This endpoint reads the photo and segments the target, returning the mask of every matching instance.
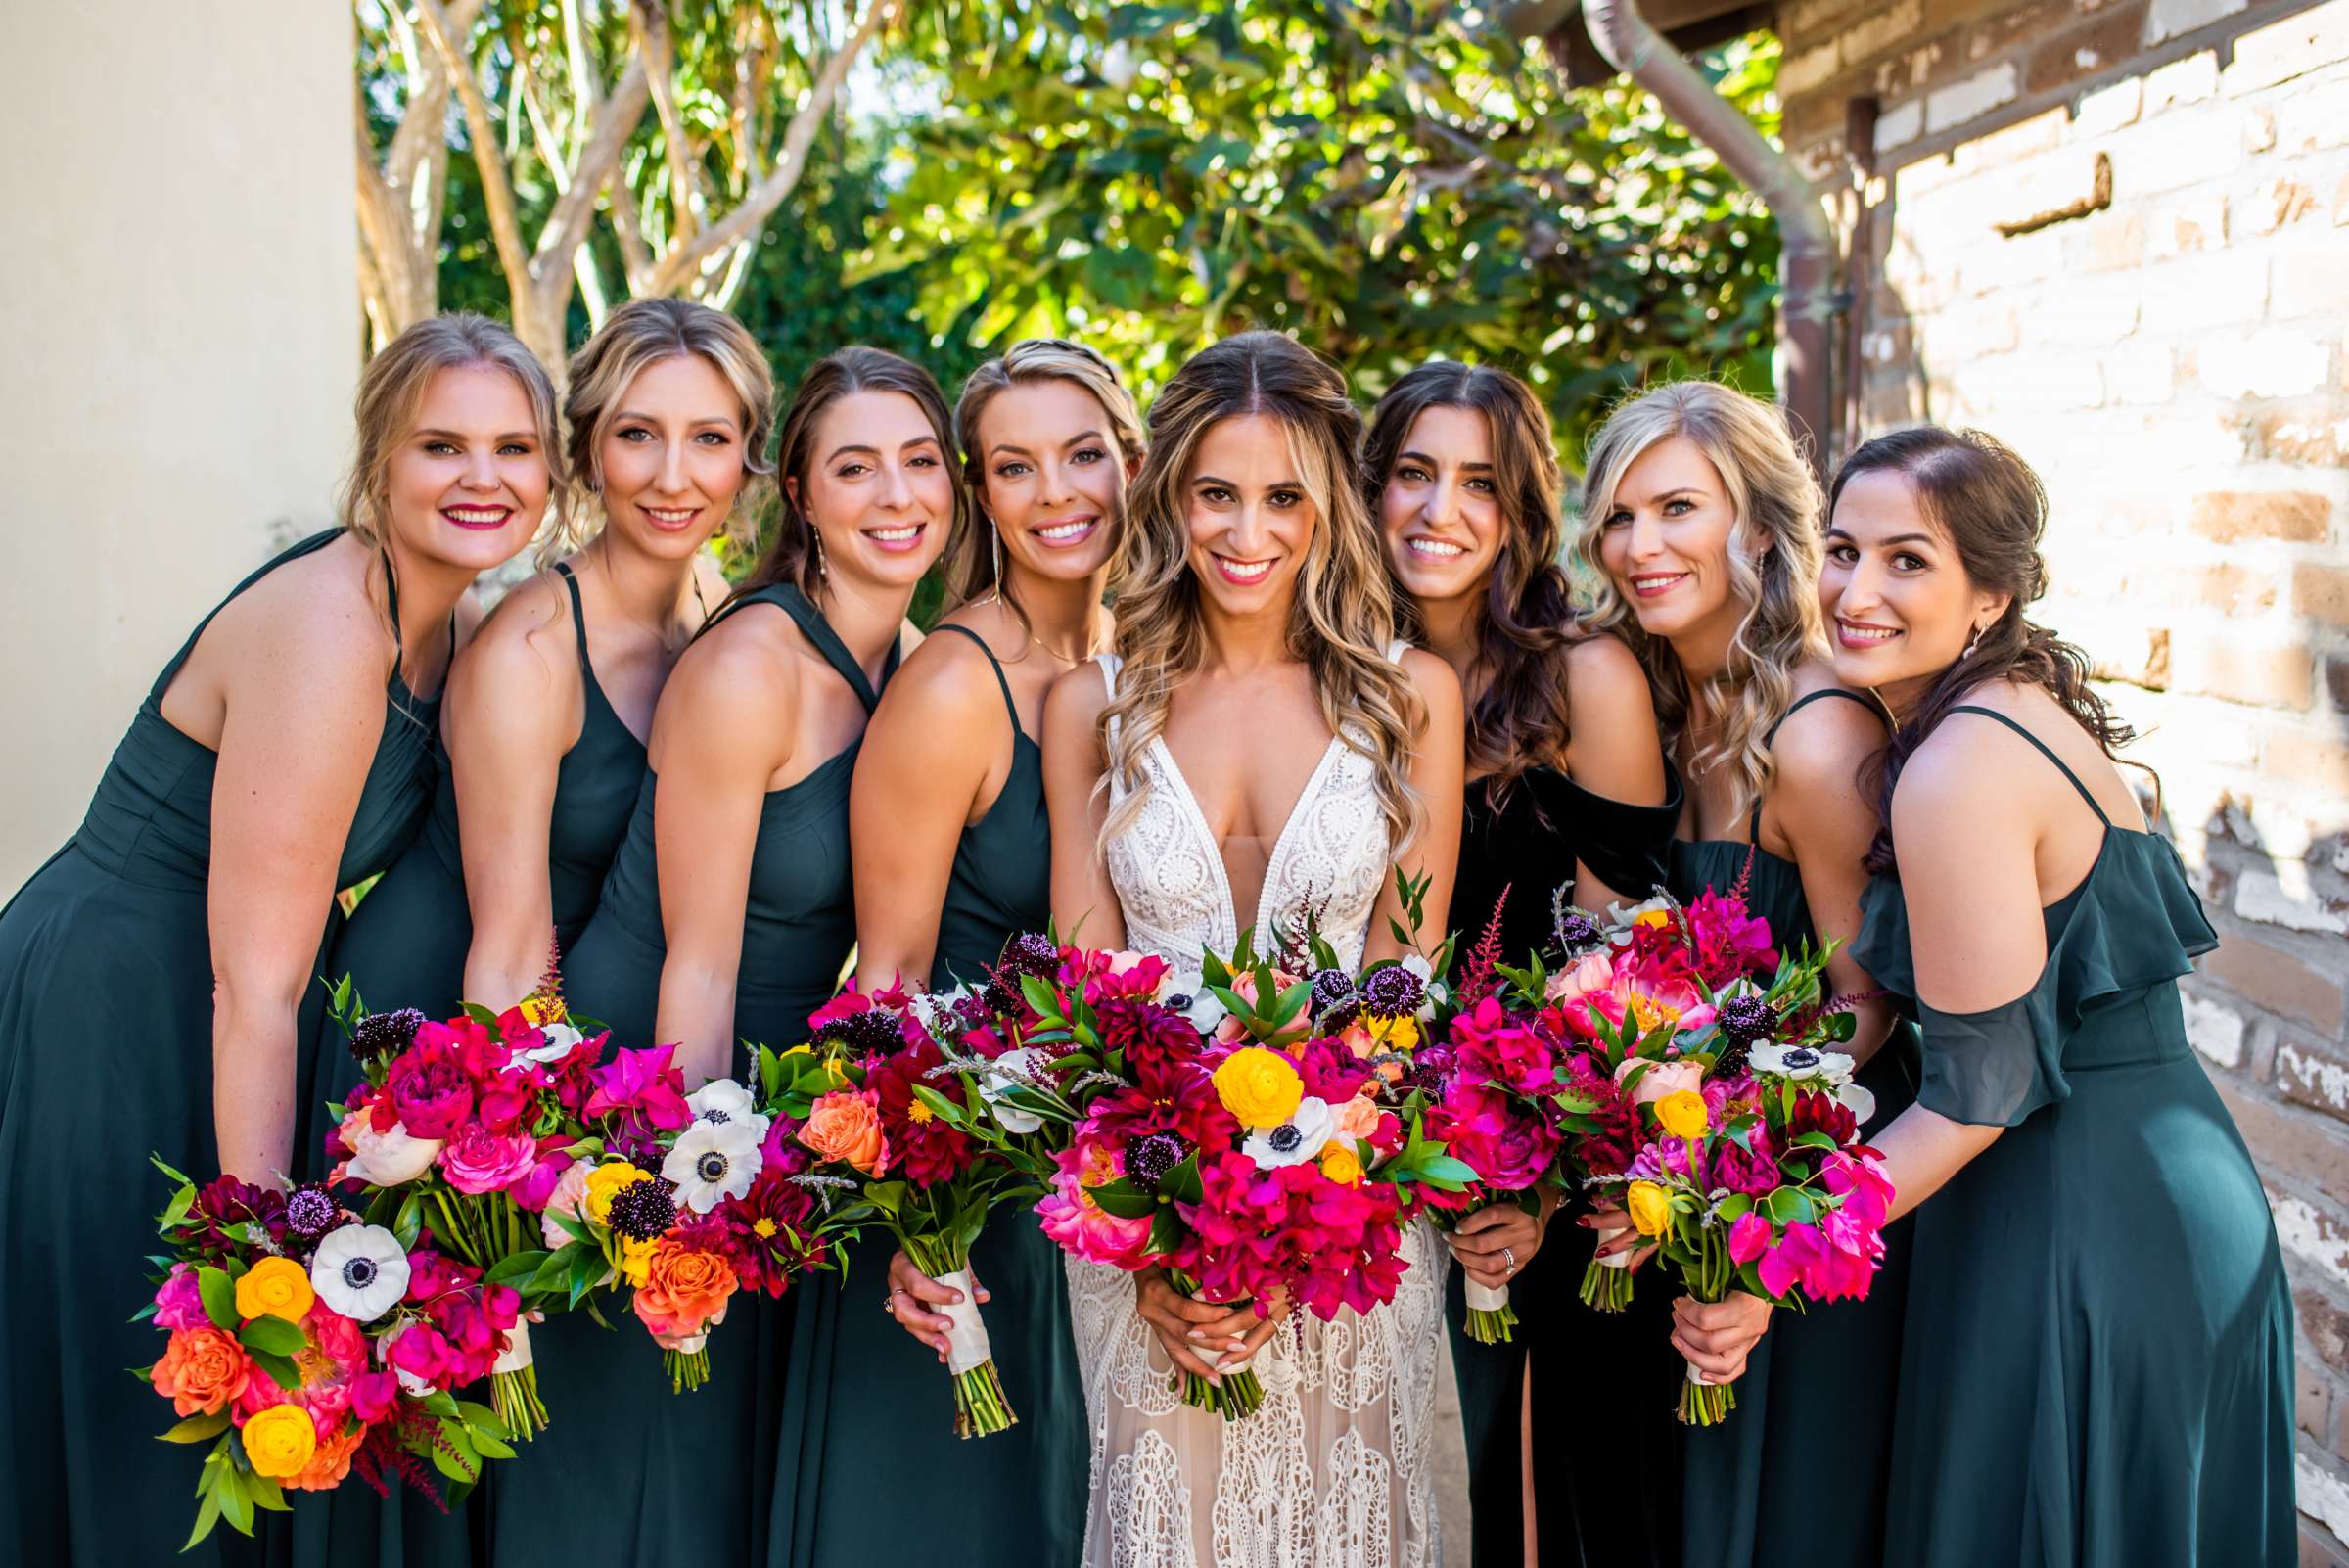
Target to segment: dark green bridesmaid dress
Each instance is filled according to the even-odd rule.
[[[346,974],[373,1011],[414,1006],[435,1019],[456,1015],[473,932],[460,850],[458,803],[451,769],[441,766],[431,811],[415,843],[372,887],[333,944],[325,973],[335,979]],[[581,731],[558,763],[548,838],[548,873],[555,936],[566,953],[584,931],[634,812],[645,771],[645,748],[610,704],[591,667],[579,590],[568,562],[555,566],[570,598],[584,708]],[[329,1020],[321,1055],[333,1067],[328,1095],[338,1099],[357,1084],[357,1065],[342,1047],[341,1030]],[[514,998],[470,998],[494,1007]]]
[[[349,974],[357,992],[375,1011],[412,1005],[438,1019],[457,1013],[472,928],[459,845],[459,814],[452,770],[443,761],[430,812],[415,842],[376,882],[335,939],[323,973],[332,980]],[[592,915],[608,869],[629,823],[645,768],[645,750],[607,700],[590,663],[580,595],[568,562],[555,566],[569,593],[584,699],[582,730],[559,762],[549,827],[549,884],[557,936],[567,951]],[[401,1495],[396,1508],[362,1485],[340,1489],[321,1507],[294,1519],[294,1564],[377,1562],[391,1568],[413,1561],[453,1568],[480,1557],[495,1491],[508,1471],[492,1465],[465,1508],[443,1513],[412,1491]],[[359,1081],[340,1025],[322,1017],[316,1045],[325,1098],[340,1101]],[[315,1139],[299,1157],[314,1167],[323,1157]],[[494,1005],[511,998],[480,998]]]
[[[2001,1007],[1958,1016],[1918,1003],[1903,890],[1896,879],[1871,883],[1859,960],[1919,1014],[1924,1044],[1920,1105],[1955,1121],[2006,1130],[1917,1209],[1883,1562],[1912,1568],[2281,1568],[2295,1561],[2292,1307],[2276,1232],[2250,1155],[2186,1038],[2177,980],[2218,943],[2171,843],[2111,822],[2086,785],[2036,736],[2002,713],[1960,706],[2014,729],[2061,769],[2104,826],[2100,853],[2082,884],[2044,910],[2048,960],[2032,989]],[[1821,1469],[1829,1479],[1849,1449],[1840,1449]]]
[[[223,1528],[183,1557],[200,1452],[153,1440],[171,1420],[169,1407],[124,1371],[159,1360],[164,1336],[131,1316],[153,1293],[143,1277],[164,1188],[146,1158],[151,1150],[201,1182],[218,1172],[212,1110],[212,978],[207,906],[216,753],[171,726],[161,701],[213,616],[207,616],[157,678],[106,769],[80,827],[0,914],[0,1518],[11,1560],[50,1566],[257,1562],[284,1521],[264,1514],[261,1544]],[[428,806],[437,764],[437,702],[409,692],[394,662],[377,747],[338,863],[337,886],[348,886],[384,867],[412,837]],[[230,600],[277,567],[327,546],[342,530],[328,530],[292,547],[239,583]],[[310,1100],[313,1073],[301,1071],[298,1106]],[[332,907],[317,911],[322,949]],[[318,1499],[294,1498],[298,1514],[316,1508]]]
[[[496,1568],[575,1568],[585,1561],[640,1568],[698,1568],[758,1562],[767,1554],[771,1508],[787,1532],[793,1520],[777,1480],[777,1407],[799,1382],[800,1340],[836,1317],[838,1291],[819,1283],[796,1285],[782,1301],[738,1293],[709,1346],[711,1379],[696,1392],[673,1394],[657,1349],[631,1317],[608,1334],[581,1312],[557,1314],[532,1334],[551,1425],[497,1481],[490,1523]],[[736,1039],[784,1047],[806,1039],[807,1016],[832,995],[855,941],[848,832],[849,786],[857,746],[852,744],[797,782],[764,797],[751,866],[734,1023]],[[567,994],[574,1013],[609,1024],[616,1047],[653,1044],[664,946],[653,820],[658,777],[648,771],[595,913],[563,963]],[[816,608],[794,584],[774,584],[721,607],[710,624],[764,605],[786,613],[871,713],[879,694]],[[731,1070],[741,1080],[749,1062],[738,1048]]]
[[[1681,1560],[1691,1568],[1879,1568],[1888,1464],[1911,1250],[1910,1220],[1886,1231],[1887,1255],[1865,1300],[1776,1312],[1735,1388],[1737,1407],[1725,1424],[1709,1429],[1685,1427]],[[1670,892],[1685,901],[1708,890],[1727,892],[1746,876],[1748,908],[1767,922],[1781,952],[1819,942],[1797,864],[1759,848],[1761,807],[1755,804],[1746,840],[1679,841],[1674,847]],[[1914,1032],[1902,1023],[1855,1077],[1876,1099],[1875,1114],[1862,1129],[1864,1138],[1877,1133],[1914,1099],[1916,1071]],[[1854,691],[1826,687],[1799,699],[1767,737],[1773,743],[1786,718],[1818,699],[1841,698],[1876,709]],[[1819,1466],[1831,1455],[1832,1503],[1819,1497]],[[1675,1377],[1684,1376],[1684,1363],[1672,1352]]]
[[[1473,1568],[1519,1568],[1523,1554],[1524,1448],[1520,1421],[1529,1370],[1534,1383],[1533,1479],[1542,1560],[1548,1565],[1648,1562],[1650,1545],[1673,1514],[1672,1479],[1677,1473],[1670,1405],[1643,1392],[1668,1380],[1668,1307],[1637,1296],[1627,1314],[1599,1314],[1582,1305],[1578,1288],[1595,1240],[1572,1220],[1586,1205],[1570,1196],[1542,1248],[1509,1283],[1510,1306],[1519,1318],[1511,1342],[1487,1346],[1466,1336],[1465,1271],[1448,1258],[1447,1319],[1469,1465]],[[1563,887],[1570,904],[1578,860],[1605,885],[1637,899],[1665,879],[1667,851],[1682,807],[1679,780],[1667,767],[1668,799],[1660,806],[1634,806],[1596,795],[1555,769],[1534,766],[1495,801],[1489,777],[1467,786],[1456,876],[1447,921],[1463,953],[1477,945],[1497,909],[1501,960],[1516,965],[1553,945],[1552,898]],[[1603,1429],[1573,1414],[1596,1403],[1620,1412],[1603,1430],[1613,1463],[1596,1445]],[[1635,1497],[1625,1482],[1629,1475],[1642,1478]]]
[[[983,1313],[995,1361],[1019,1424],[984,1439],[959,1440],[952,1431],[953,1395],[947,1369],[877,1306],[885,1294],[886,1237],[866,1242],[844,1299],[813,1315],[803,1306],[784,1398],[795,1435],[783,1445],[777,1497],[791,1489],[792,1529],[778,1533],[770,1561],[799,1568],[931,1561],[966,1568],[1062,1568],[1082,1555],[1089,1451],[1061,1253],[1026,1209],[996,1209],[973,1251],[973,1268],[990,1295]],[[930,984],[937,990],[986,978],[1013,934],[1043,930],[1049,920],[1049,836],[1038,745],[1023,731],[1000,667],[976,632],[944,624],[933,635],[957,634],[978,644],[995,670],[1013,731],[1013,761],[995,801],[959,838],[944,904]],[[875,1478],[893,1475],[952,1476],[953,1511],[874,1506]],[[800,1396],[810,1385],[843,1391],[820,1406]]]

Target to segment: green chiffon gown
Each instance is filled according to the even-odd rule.
[[[771,1534],[797,1523],[777,1479],[778,1407],[800,1383],[801,1339],[837,1316],[838,1291],[823,1283],[800,1283],[779,1301],[738,1292],[709,1345],[710,1380],[697,1391],[673,1394],[658,1349],[631,1317],[608,1333],[583,1313],[557,1314],[531,1335],[551,1425],[498,1481],[490,1515],[495,1568],[575,1568],[585,1561],[640,1568],[707,1568],[763,1561]],[[833,994],[855,939],[848,835],[849,786],[857,746],[852,744],[794,784],[765,795],[753,853],[734,1023],[736,1040],[784,1047],[806,1039],[807,1016]],[[658,777],[648,771],[596,911],[562,966],[572,1012],[609,1025],[615,1047],[653,1044],[664,946],[653,820]],[[879,694],[813,604],[794,584],[773,584],[722,607],[711,623],[764,606],[786,613],[871,713]],[[749,1059],[737,1048],[731,1070],[745,1083]],[[785,1437],[781,1462],[789,1469],[795,1438]]]
[[[1688,1568],[1879,1568],[1913,1222],[1906,1219],[1886,1229],[1886,1257],[1865,1299],[1776,1312],[1735,1387],[1736,1408],[1722,1426],[1682,1428],[1684,1467],[1681,1558]],[[1760,807],[1756,803],[1746,840],[1681,841],[1674,846],[1670,891],[1684,901],[1708,890],[1727,893],[1745,876],[1748,908],[1769,923],[1773,943],[1784,952],[1818,942],[1797,864],[1759,849]],[[1902,1023],[1855,1077],[1875,1096],[1876,1110],[1861,1130],[1864,1139],[1876,1134],[1914,1100],[1917,1072],[1914,1031]],[[1818,699],[1842,698],[1874,708],[1849,690],[1825,687],[1797,701],[1786,716]],[[1823,1461],[1832,1477],[1832,1501],[1818,1495]]]
[[[1542,1564],[1549,1568],[1604,1563],[1635,1568],[1658,1560],[1654,1545],[1676,1512],[1677,1476],[1668,1302],[1660,1292],[1643,1292],[1624,1314],[1599,1314],[1580,1302],[1579,1283],[1595,1242],[1591,1232],[1572,1222],[1588,1205],[1571,1195],[1554,1219],[1543,1245],[1507,1285],[1518,1322],[1508,1342],[1485,1346],[1466,1335],[1465,1272],[1448,1254],[1447,1321],[1468,1459],[1472,1536],[1469,1568],[1523,1568],[1525,1454],[1520,1421],[1528,1376],[1533,1380],[1533,1478]],[[1634,806],[1596,795],[1555,769],[1534,766],[1495,802],[1488,778],[1467,787],[1456,875],[1446,924],[1464,951],[1474,947],[1497,912],[1501,961],[1516,965],[1552,946],[1554,894],[1563,887],[1570,904],[1578,860],[1606,886],[1636,899],[1665,880],[1667,851],[1681,810],[1681,783],[1668,767],[1668,800],[1657,806]],[[1575,1418],[1592,1405],[1619,1412],[1603,1426]]]
[[[373,1011],[413,1006],[438,1019],[456,1015],[472,929],[459,847],[457,799],[451,770],[441,765],[432,807],[416,840],[377,881],[334,939],[323,973],[332,980],[346,975]],[[645,768],[645,749],[611,706],[592,670],[577,584],[566,563],[556,565],[570,597],[585,712],[580,734],[559,762],[549,829],[549,884],[557,936],[566,951],[593,914],[607,872],[630,821]],[[390,1568],[412,1562],[454,1568],[485,1556],[481,1546],[505,1468],[491,1465],[465,1508],[444,1514],[412,1491],[400,1494],[396,1508],[363,1486],[346,1486],[293,1521],[295,1564],[374,1562]],[[360,1073],[337,1022],[321,1018],[316,1050],[324,1098],[339,1101],[357,1084]],[[322,1176],[322,1144],[315,1140],[299,1154],[310,1176]]]
[[[1917,1209],[1883,1561],[1912,1568],[2281,1568],[2296,1561],[2291,1303],[2275,1227],[2248,1151],[2186,1038],[2177,980],[2218,943],[2170,842],[2109,821],[2093,794],[2040,739],[2002,713],[1959,706],[2017,731],[2061,770],[2104,825],[2100,853],[2083,883],[2044,910],[2048,962],[2029,991],[1999,1008],[1958,1016],[1918,1003],[1902,885],[1884,878],[1870,885],[1859,961],[1919,1014],[1924,1046],[1920,1104],[1947,1118],[2006,1130]],[[1831,1479],[1848,1448],[1823,1467]]]
[[[198,1451],[153,1440],[173,1421],[169,1406],[125,1371],[159,1360],[164,1335],[130,1316],[153,1295],[145,1275],[165,1184],[146,1160],[150,1150],[201,1182],[218,1173],[212,1107],[212,978],[207,906],[216,753],[173,727],[161,702],[213,617],[207,616],[157,678],[106,769],[79,829],[0,912],[0,1534],[13,1561],[80,1568],[257,1562],[284,1551],[284,1519],[266,1514],[257,1544],[222,1527],[185,1556],[177,1554],[193,1521]],[[338,863],[337,886],[348,886],[383,868],[412,837],[428,807],[438,762],[437,701],[410,693],[395,662],[377,747]],[[340,530],[306,538],[245,578],[230,600],[277,567],[327,546]],[[321,1499],[294,1497],[296,1515],[314,1514]],[[322,949],[332,921],[331,905],[317,911]],[[310,1101],[313,1073],[301,1071],[299,1105]]]
[[[431,808],[416,841],[375,884],[335,939],[324,973],[335,980],[346,974],[372,1011],[413,1006],[436,1020],[457,1014],[472,931],[459,838],[459,813],[452,771],[440,768]],[[554,567],[569,593],[585,714],[578,736],[559,761],[549,825],[548,871],[555,938],[567,954],[597,908],[604,883],[633,817],[645,772],[645,749],[607,699],[590,663],[580,593],[567,562]],[[339,1098],[357,1084],[358,1067],[344,1048],[340,1028],[328,1019],[320,1057],[329,1064],[328,1097]],[[511,998],[470,998],[495,1005]]]
[[[990,1294],[983,1314],[997,1368],[1018,1423],[1003,1433],[962,1441],[952,1431],[953,1398],[947,1369],[877,1306],[885,1294],[886,1237],[866,1242],[845,1297],[812,1314],[804,1302],[784,1396],[790,1434],[781,1448],[777,1508],[790,1497],[791,1529],[778,1530],[769,1562],[804,1568],[930,1561],[969,1568],[1063,1568],[1082,1555],[1088,1462],[1084,1415],[1061,1254],[1028,1210],[995,1209],[973,1251],[973,1269]],[[990,810],[963,831],[952,864],[930,981],[934,990],[986,979],[1011,935],[1044,929],[1049,919],[1049,837],[1038,745],[1023,731],[1000,667],[975,632],[944,624],[933,635],[958,634],[978,643],[995,669],[1014,733],[1013,763]],[[894,1475],[951,1477],[945,1508],[875,1506],[877,1479]]]

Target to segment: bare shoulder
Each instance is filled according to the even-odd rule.
[[[1456,673],[1449,664],[1438,655],[1417,646],[1405,649],[1398,663],[1419,697],[1437,712],[1458,712],[1462,705],[1461,688]]]
[[[1055,746],[1093,745],[1100,716],[1110,701],[1102,670],[1096,662],[1086,661],[1057,677],[1046,695],[1043,725],[1047,750]]]
[[[1653,696],[1646,671],[1631,648],[1611,633],[1587,634],[1569,645],[1564,656],[1570,719],[1577,729],[1587,724],[1640,720],[1653,729]]]
[[[925,724],[948,727],[955,732],[976,731],[1002,712],[994,674],[985,652],[966,635],[930,636],[906,653],[883,694],[880,715],[900,715]]]
[[[457,668],[467,685],[504,690],[512,684],[532,692],[542,691],[551,675],[576,664],[569,658],[572,647],[568,600],[551,571],[533,576],[508,592],[482,620],[462,648]]]
[[[204,638],[226,657],[221,669],[224,679],[261,663],[282,661],[309,680],[337,684],[380,684],[389,678],[398,649],[375,596],[372,558],[355,542],[345,537],[271,571],[224,606]]]
[[[1789,712],[1781,723],[1772,747],[1773,766],[1782,780],[1799,786],[1825,784],[1847,789],[1858,768],[1886,744],[1888,729],[1884,714],[1866,694],[1817,701],[1802,701],[1818,692],[1839,689],[1829,669],[1809,664],[1796,671],[1796,697],[1801,706]]]
[[[788,727],[795,717],[801,689],[800,638],[793,621],[781,611],[754,603],[728,615],[698,637],[681,653],[662,693],[661,707],[666,710],[672,700],[702,713],[733,715],[761,728]]]
[[[1924,830],[1931,824],[1971,817],[1984,822],[2014,814],[1995,807],[2013,806],[2017,797],[2032,794],[2026,775],[2018,774],[2016,755],[1998,741],[2002,735],[2018,750],[2027,743],[1979,715],[1952,714],[1905,761],[1893,794],[1892,810],[1895,835]]]

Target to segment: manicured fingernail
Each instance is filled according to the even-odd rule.
[[[1199,1341],[1204,1340],[1205,1336],[1202,1330],[1194,1328],[1186,1331],[1186,1338],[1193,1341]]]

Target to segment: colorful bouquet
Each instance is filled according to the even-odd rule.
[[[1078,1259],[1132,1271],[1161,1267],[1177,1288],[1205,1300],[1302,1309],[1327,1321],[1345,1307],[1363,1313],[1393,1299],[1402,1276],[1401,1226],[1429,1190],[1462,1192],[1475,1176],[1421,1131],[1421,1091],[1406,1084],[1408,1054],[1427,991],[1423,973],[1387,963],[1357,980],[1313,938],[1279,960],[1321,965],[1312,980],[1251,951],[1246,937],[1229,959],[1204,954],[1196,992],[1180,991],[1162,958],[1063,948],[1050,978],[1039,974],[1041,951],[1029,951],[1015,1005],[1005,996],[987,1030],[1010,1040],[1016,1072],[994,1091],[1004,1105],[1035,1120],[1037,1131],[1003,1145],[1048,1191],[1038,1208],[1047,1235]],[[1254,1411],[1264,1395],[1255,1373],[1244,1371],[1215,1384],[1183,1374],[1184,1402],[1234,1419]]]
[[[1768,930],[1734,892],[1706,894],[1685,907],[1665,897],[1627,912],[1611,932],[1583,916],[1561,921],[1571,966],[1543,983],[1543,992],[1588,1048],[1570,1068],[1576,1094],[1611,1107],[1578,1145],[1577,1156],[1591,1185],[1620,1189],[1635,1228],[1654,1241],[1695,1300],[1718,1303],[1735,1286],[1783,1306],[1865,1296],[1880,1260],[1892,1190],[1873,1152],[1857,1144],[1859,1127],[1873,1111],[1872,1097],[1852,1080],[1855,1059],[1835,1047],[1852,1039],[1857,1020],[1824,991],[1825,952],[1780,958]],[[1735,1405],[1730,1388],[1701,1383],[1692,1365],[1679,1405],[1682,1421],[1714,1425]]]
[[[452,1483],[452,1499],[478,1480],[484,1459],[512,1457],[507,1421],[484,1406],[455,1399],[455,1391],[490,1372],[522,1312],[519,1296],[412,1232],[404,1238],[351,1215],[321,1185],[304,1185],[283,1195],[223,1176],[201,1188],[158,1160],[177,1188],[157,1221],[164,1248],[156,1298],[142,1313],[169,1335],[162,1357],[141,1375],[181,1418],[161,1440],[212,1446],[202,1466],[191,1547],[223,1520],[250,1537],[256,1510],[287,1511],[284,1491],[331,1491],[354,1471],[381,1495],[395,1477],[433,1496],[426,1460]]]
[[[813,1069],[799,1069],[783,1104],[795,1114],[788,1136],[813,1163],[807,1177],[847,1196],[828,1222],[843,1228],[874,1223],[889,1231],[916,1268],[962,1293],[963,1301],[939,1308],[951,1321],[946,1358],[955,1396],[955,1430],[964,1439],[1003,1432],[1018,1421],[1000,1380],[969,1274],[969,1255],[990,1208],[1002,1202],[1034,1200],[1038,1189],[999,1152],[1005,1141],[1036,1124],[1001,1104],[999,1090],[1023,1065],[993,1066],[1003,1048],[969,998],[914,997],[893,987],[870,995],[850,989],[811,1016]]]
[[[528,1312],[576,1305],[605,1274],[594,1260],[570,1251],[552,1256],[538,1248],[538,1213],[596,1144],[588,1124],[616,1112],[659,1114],[624,1096],[652,1072],[643,1058],[668,1054],[622,1052],[613,1066],[597,1067],[605,1037],[584,1035],[565,1014],[558,978],[551,967],[538,992],[499,1016],[472,1006],[459,1018],[432,1022],[413,1009],[370,1014],[345,978],[334,992],[333,1006],[362,1066],[363,1082],[334,1113],[340,1125],[327,1137],[331,1186],[359,1183],[353,1207],[407,1245],[428,1225],[438,1244],[493,1286],[512,1287]],[[509,1431],[527,1438],[548,1423],[530,1360],[527,1322],[513,1325],[492,1368],[492,1406]]]

